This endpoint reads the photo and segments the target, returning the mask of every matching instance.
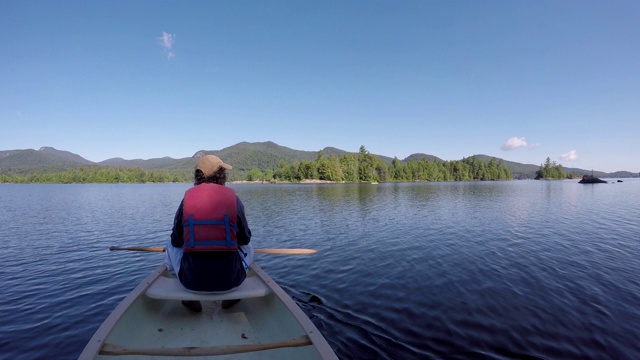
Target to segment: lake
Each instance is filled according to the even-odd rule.
[[[500,359],[523,358],[566,359],[640,359],[640,179],[626,179],[620,183],[582,185],[574,181],[535,181],[369,184],[231,185],[244,202],[255,248],[314,248],[319,253],[305,256],[256,254],[256,262],[274,278],[315,323],[341,359]],[[4,359],[75,359],[99,326],[119,302],[164,259],[160,253],[109,252],[109,246],[165,246],[176,209],[189,184],[30,185],[0,184],[1,295],[0,302],[0,357]]]

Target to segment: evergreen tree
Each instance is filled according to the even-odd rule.
[[[545,163],[540,165],[540,168],[536,172],[535,180],[546,179],[564,179],[568,176],[564,172],[562,165],[558,164],[554,161],[552,163],[551,158],[547,157]]]

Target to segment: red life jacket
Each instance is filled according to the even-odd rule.
[[[196,186],[186,191],[183,202],[183,237],[184,241],[183,252],[221,251],[237,251],[237,203],[235,191],[230,188],[216,184],[205,183]]]

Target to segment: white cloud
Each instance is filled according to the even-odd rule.
[[[576,150],[572,150],[560,156],[561,159],[567,161],[573,161],[577,160],[577,155]]]
[[[501,149],[505,151],[509,151],[514,150],[521,147],[526,147],[527,145],[525,138],[517,137],[513,137],[509,139],[501,146]]]
[[[167,53],[168,60],[169,59],[175,58],[175,54],[171,51],[174,43],[175,41],[175,34],[171,34],[164,32],[163,32],[161,37],[158,38],[160,45],[164,48]]]
[[[175,35],[164,32],[163,31],[163,35],[159,38],[161,45],[166,49],[170,51],[175,41]]]

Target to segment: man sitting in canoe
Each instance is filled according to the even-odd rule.
[[[196,292],[228,292],[237,288],[246,279],[246,272],[253,259],[253,249],[250,243],[251,233],[246,218],[243,204],[233,189],[224,186],[227,178],[226,171],[233,168],[214,155],[206,155],[197,161],[194,176],[194,187],[187,190],[175,216],[171,237],[166,247],[165,263],[170,272],[176,274],[182,285],[188,290]],[[185,306],[196,312],[202,312],[202,307],[200,301],[181,301]],[[225,300],[222,304],[223,309],[231,307],[240,300]]]

